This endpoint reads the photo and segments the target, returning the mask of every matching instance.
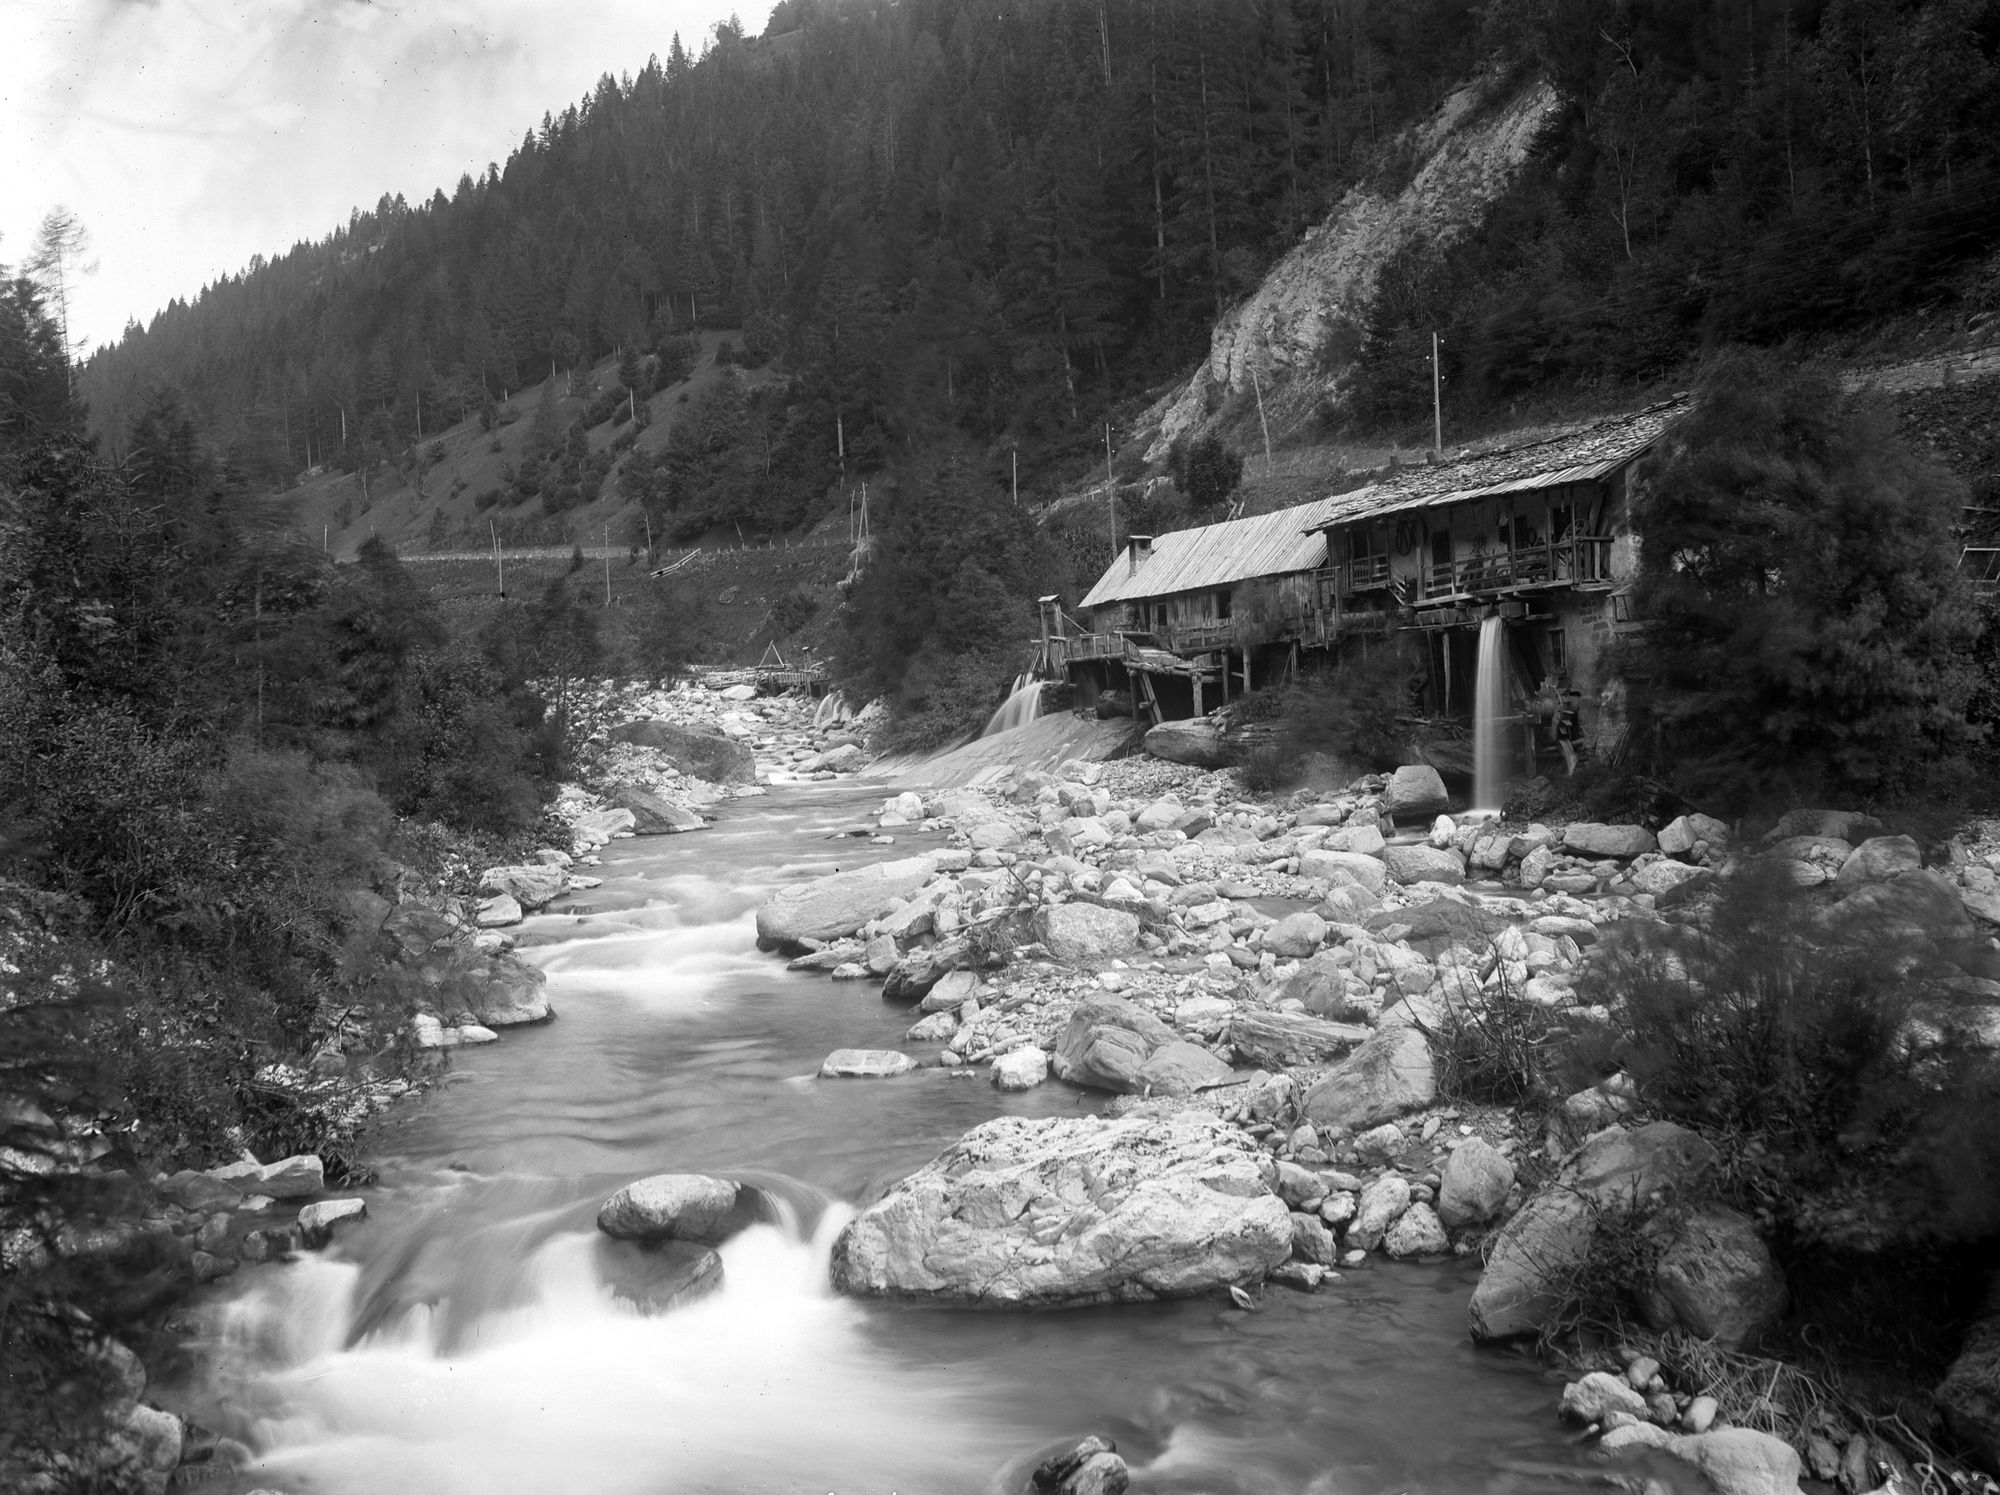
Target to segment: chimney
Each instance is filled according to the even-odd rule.
[[[1153,536],[1135,535],[1129,536],[1128,563],[1128,575],[1137,573],[1142,563],[1150,556]]]

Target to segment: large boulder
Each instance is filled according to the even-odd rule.
[[[1647,1236],[1661,1247],[1650,1284],[1642,1292],[1642,1304],[1649,1320],[1660,1329],[1677,1324],[1699,1337],[1735,1350],[1753,1341],[1783,1315],[1788,1301],[1785,1278],[1750,1219],[1736,1211],[1711,1204],[1658,1217],[1646,1227]]]
[[[717,784],[749,784],[755,781],[755,757],[751,749],[714,728],[681,725],[661,720],[642,720],[613,727],[608,734],[611,740],[646,747],[662,753],[679,772]]]
[[[1148,754],[1166,761],[1208,769],[1227,768],[1234,760],[1234,750],[1223,733],[1206,720],[1165,721],[1149,729],[1143,738],[1143,748]]]
[[[783,889],[756,911],[757,942],[760,949],[783,949],[807,940],[827,941],[851,935],[886,911],[893,901],[911,896],[933,875],[936,865],[934,858],[922,856],[868,865],[834,873]]]
[[[1257,1150],[1246,1136],[1207,1112],[1185,1111],[1167,1117],[996,1119],[974,1129],[851,1221],[832,1247],[831,1281],[844,1294],[984,1307],[1065,1307],[1192,1296],[1222,1285],[1256,1281],[1288,1256],[1293,1239],[1289,1211],[1264,1182]]]
[[[1383,853],[1383,860],[1389,879],[1406,886],[1422,882],[1436,882],[1451,885],[1463,883],[1465,876],[1464,857],[1455,849],[1441,849],[1421,844],[1387,846]]]
[[[1442,778],[1436,769],[1428,765],[1406,765],[1395,770],[1382,794],[1381,811],[1393,817],[1432,816],[1445,810],[1449,803],[1449,796]]]
[[[1337,883],[1350,883],[1380,893],[1388,878],[1388,868],[1380,857],[1358,852],[1323,849],[1312,849],[1301,852],[1299,859],[1299,875],[1303,878],[1325,880]]]
[[[673,834],[703,829],[704,822],[698,813],[655,792],[635,785],[621,784],[608,789],[606,796],[615,807],[629,810],[634,818],[632,828],[637,835]]]
[[[1077,902],[1046,907],[1036,915],[1036,935],[1056,959],[1071,963],[1087,963],[1131,954],[1137,949],[1140,926],[1135,914],[1089,903]]]
[[[1836,875],[1837,886],[1844,894],[1869,884],[1885,882],[1902,873],[1922,868],[1922,853],[1916,841],[1908,836],[1878,836],[1862,842],[1848,856]]]
[[[1797,1452],[1781,1438],[1749,1428],[1729,1428],[1673,1437],[1662,1446],[1673,1457],[1694,1467],[1705,1477],[1717,1495],[1799,1495],[1802,1464]]]
[[[490,1028],[516,1026],[545,1022],[554,1015],[545,989],[546,973],[508,955],[488,957],[481,972],[465,988],[467,1010],[479,1025]]]
[[[1704,844],[1719,849],[1729,840],[1729,826],[1724,822],[1699,812],[1679,816],[1660,831],[1657,838],[1659,849],[1669,856],[1684,857],[1698,845]]]
[[[1984,1316],[1974,1322],[1962,1342],[1958,1356],[1934,1394],[1954,1437],[1989,1471],[2000,1471],[2000,1276],[1992,1281]]]
[[[1486,1223],[1500,1211],[1514,1183],[1516,1171],[1511,1161],[1497,1147],[1474,1135],[1452,1151],[1441,1173],[1437,1212],[1443,1224],[1455,1228]]]
[[[1408,1009],[1399,1007],[1386,1016],[1373,1034],[1308,1090],[1304,1099],[1305,1116],[1321,1129],[1337,1135],[1364,1130],[1430,1105],[1436,1097],[1436,1071],[1430,1044],[1420,1027],[1404,1015]]]
[[[537,910],[567,891],[569,879],[567,872],[561,867],[538,865],[490,867],[482,874],[480,886],[485,893],[510,895],[523,910]]]
[[[1511,924],[1505,916],[1446,898],[1436,898],[1421,904],[1381,911],[1363,920],[1366,930],[1384,938],[1400,938],[1413,949],[1433,959],[1452,945],[1462,945],[1470,949],[1483,949],[1494,936]]]
[[[1630,1131],[1614,1125],[1596,1134],[1568,1159],[1553,1181],[1529,1201],[1497,1235],[1468,1310],[1472,1335],[1478,1339],[1502,1339],[1537,1331],[1562,1305],[1563,1284],[1585,1260],[1600,1222],[1613,1223],[1636,1216],[1658,1196],[1680,1192],[1697,1183],[1717,1163],[1716,1149],[1698,1135],[1672,1123],[1658,1122]]]
[[[1629,860],[1645,853],[1659,849],[1658,842],[1652,833],[1637,825],[1612,825],[1578,821],[1566,827],[1563,834],[1563,849],[1581,855],[1602,858]]]
[[[1231,1067],[1205,1049],[1184,1039],[1162,1020],[1123,997],[1105,994],[1088,997],[1077,1005],[1057,1043],[1052,1066],[1057,1077],[1085,1087],[1124,1093],[1152,1093],[1183,1096],[1230,1080]]]
[[[599,1208],[597,1229],[615,1239],[645,1242],[683,1241],[709,1245],[718,1244],[769,1213],[761,1192],[728,1179],[698,1174],[662,1174],[641,1179],[619,1190]]]
[[[1309,909],[1287,915],[1265,931],[1263,949],[1277,959],[1301,959],[1312,955],[1326,938],[1328,927],[1327,922]]]
[[[1335,951],[1325,951],[1304,961],[1278,991],[1279,1000],[1300,1000],[1307,1015],[1329,1019],[1373,1018],[1375,1008],[1357,1001],[1357,994],[1366,990],[1358,986],[1352,993],[1348,984],[1352,967],[1337,957]]]
[[[1940,872],[1922,869],[1901,872],[1885,881],[1863,884],[1824,913],[1826,924],[1846,938],[1867,942],[1908,939],[1950,941],[1968,939],[1974,930],[1957,885]]]

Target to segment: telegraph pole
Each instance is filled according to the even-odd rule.
[[[1115,561],[1118,552],[1117,539],[1115,484],[1112,461],[1111,425],[1108,421],[1105,426],[1105,435],[1107,474],[1107,495],[1112,556]]]
[[[1435,330],[1432,335],[1432,353],[1434,408],[1434,449],[1441,458],[1442,452],[1441,373],[1439,358],[1440,341]]]

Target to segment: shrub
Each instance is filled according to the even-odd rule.
[[[778,632],[782,634],[794,633],[818,613],[820,606],[820,599],[804,586],[798,586],[776,598],[771,609],[772,618]]]
[[[1398,719],[1408,705],[1414,675],[1410,663],[1392,642],[1352,649],[1326,670],[1303,677],[1287,692],[1278,730],[1278,746],[1288,760],[1295,763],[1311,752],[1327,753],[1346,765],[1365,770],[1391,768],[1402,760],[1403,732]]]
[[[1221,505],[1240,483],[1244,465],[1243,456],[1226,447],[1218,435],[1211,432],[1190,442],[1178,437],[1169,451],[1169,468],[1177,487],[1196,509],[1212,509]]]
[[[1607,1060],[1629,1072],[1645,1105],[1656,1114],[1731,1140],[1740,1202],[1802,1238],[1858,1242],[1907,1235],[1964,1239],[2000,1227],[2000,1078],[1990,1060],[1958,1040],[1953,995],[1921,961],[1912,938],[1880,923],[1843,920],[1773,871],[1752,868],[1725,881],[1701,927],[1645,923],[1619,927],[1581,975],[1579,1001],[1604,1005],[1611,1014]]]

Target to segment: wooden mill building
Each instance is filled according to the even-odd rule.
[[[1084,597],[1075,620],[1044,604],[1043,659],[1068,675],[1086,701],[1103,688],[1130,689],[1141,710],[1158,718],[1186,717],[1213,708],[1232,690],[1269,681],[1274,673],[1346,649],[1394,645],[1409,656],[1417,682],[1408,714],[1440,725],[1470,717],[1477,634],[1488,615],[1503,619],[1511,695],[1522,705],[1553,691],[1580,702],[1587,736],[1600,702],[1617,690],[1605,671],[1605,650],[1631,618],[1629,594],[1636,576],[1639,540],[1631,522],[1631,487],[1644,459],[1688,407],[1683,398],[1530,441],[1388,469],[1360,488],[1298,507],[1131,542]]]

